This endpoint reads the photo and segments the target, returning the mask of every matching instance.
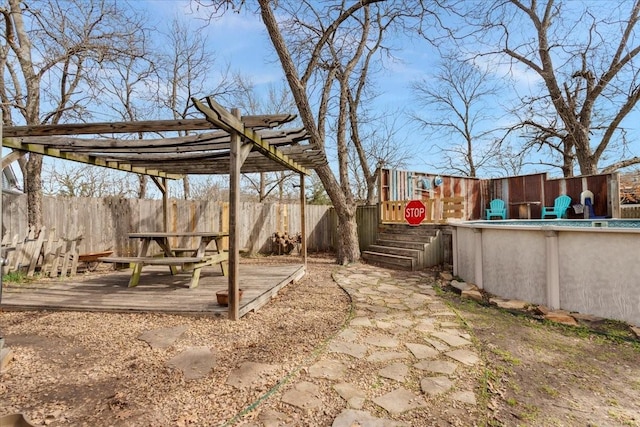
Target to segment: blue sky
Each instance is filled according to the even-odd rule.
[[[207,25],[203,20],[197,20],[190,10],[188,1],[168,0],[138,0],[130,2],[131,7],[135,7],[149,16],[153,26],[160,32],[168,32],[171,21],[177,13],[191,22],[191,30],[205,33],[211,50],[215,52],[217,65],[223,66],[228,63],[233,71],[237,71],[250,78],[258,90],[265,89],[270,85],[282,82],[283,74],[259,16],[244,8],[242,13],[226,13],[222,18],[212,21]],[[402,42],[402,49],[395,52],[399,60],[385,64],[387,68],[379,77],[377,84],[381,94],[377,101],[378,108],[391,110],[415,105],[410,86],[412,81],[422,78],[430,79],[433,74],[439,59],[432,48],[425,42],[415,40]],[[400,137],[411,154],[405,169],[423,172],[434,172],[427,164],[439,162],[437,156],[429,153],[428,147],[431,142],[430,134],[426,131],[416,129],[414,124],[406,124]],[[500,65],[487,59],[482,65],[488,67],[496,77],[509,74],[514,81],[518,90],[523,93],[534,90],[540,78],[532,72],[519,68],[506,69],[504,65]],[[636,112],[622,123],[629,131],[629,137],[633,142],[630,155],[640,155],[640,114],[636,107]],[[550,170],[542,167],[530,167],[523,171],[529,173]],[[559,175],[559,169],[553,169],[551,175]],[[509,99],[506,92],[501,101]],[[401,118],[400,123],[406,123],[407,119]]]
[[[227,13],[200,30],[206,32],[211,47],[222,62],[228,62],[232,68],[251,78],[257,89],[282,81],[283,74],[258,15],[246,10],[255,6],[249,1],[250,7],[245,6],[242,13]],[[378,76],[378,88],[381,94],[377,101],[378,107],[382,109],[410,108],[415,103],[410,86],[411,82],[423,78],[429,79],[434,73],[439,60],[434,50],[425,42],[418,40],[408,41],[402,40],[402,49],[395,52],[398,61],[385,64],[388,69]],[[438,158],[428,152],[429,140],[429,132],[417,129],[415,124],[407,124],[400,138],[406,138],[405,143],[412,154],[406,166],[407,170],[430,171],[428,163],[438,163]],[[519,93],[536,93],[536,87],[540,82],[540,78],[533,72],[523,68],[511,67],[493,62],[490,58],[485,58],[480,66],[488,67],[495,78],[509,75]],[[164,0],[146,0],[137,3],[138,7],[147,8],[157,21],[157,30],[166,31],[161,27],[167,24],[175,14],[188,9],[188,2]],[[636,142],[631,145],[631,155],[640,155],[640,113],[636,109],[635,113],[628,117],[623,123],[629,132],[629,139]],[[559,169],[551,169],[540,166],[526,167],[524,172],[529,173],[550,170],[552,175],[560,175]],[[498,102],[508,103],[512,93],[505,92]],[[200,27],[198,21],[194,21],[194,29]],[[469,46],[469,52],[473,52],[473,46]],[[510,119],[506,118],[504,123],[508,124]],[[607,161],[602,161],[601,166],[605,165]],[[399,121],[405,123],[404,118]]]
[[[269,85],[282,83],[284,79],[284,75],[259,16],[247,11],[246,6],[241,13],[227,13],[201,30],[206,32],[211,48],[222,63],[228,62],[232,69],[239,71],[253,82],[258,92],[261,88],[266,91]],[[422,75],[424,69],[429,67],[428,56],[424,50],[426,43],[421,46],[409,44],[405,44],[398,61],[386,64],[388,69],[378,77],[384,84],[378,88],[382,92],[376,102],[381,109],[392,109],[405,107],[413,102],[409,86],[411,81]],[[180,2],[165,0],[147,0],[137,4],[140,8],[145,2],[151,9],[159,31],[165,31],[164,27],[177,11],[181,10]],[[422,141],[407,142],[416,146],[416,155],[411,157],[406,167],[411,170],[424,170],[423,152]],[[185,2],[181,2],[185,10],[189,10]],[[194,29],[200,24],[196,23]]]

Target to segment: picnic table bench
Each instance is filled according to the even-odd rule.
[[[172,275],[178,274],[177,267],[181,267],[181,271],[191,271],[192,275],[189,288],[194,288],[198,286],[202,267],[220,264],[223,275],[228,275],[228,253],[222,250],[222,238],[229,235],[225,232],[150,232],[146,233],[129,233],[130,238],[140,238],[142,242],[138,255],[134,257],[102,257],[98,259],[103,262],[131,264],[133,269],[129,284],[130,288],[138,285],[142,269],[146,265],[164,265],[169,267]],[[171,237],[183,237],[196,238],[199,243],[192,248],[171,248],[169,241]],[[161,256],[150,256],[148,253],[151,241],[156,241],[162,250]],[[215,248],[207,249],[210,242],[215,242]]]

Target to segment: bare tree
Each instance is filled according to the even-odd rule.
[[[197,113],[191,102],[191,97],[213,96],[224,99],[234,93],[234,82],[230,75],[228,64],[222,71],[213,72],[216,68],[215,53],[208,48],[208,41],[201,31],[192,31],[187,23],[179,17],[175,17],[171,24],[171,31],[165,35],[166,41],[160,48],[159,72],[161,89],[158,93],[158,102],[161,107],[169,110],[174,119],[183,119]],[[189,177],[183,178],[183,197],[189,200],[191,191]],[[178,136],[183,136],[180,131]]]
[[[420,33],[424,24],[431,21],[421,19],[425,14],[424,2],[363,0],[348,5],[345,1],[318,2],[308,1],[282,1],[258,0],[259,11],[286,77],[303,124],[311,136],[310,142],[326,152],[330,144],[334,144],[336,152],[337,177],[329,164],[315,169],[332,202],[338,217],[337,261],[343,263],[358,261],[360,254],[355,217],[356,203],[349,180],[348,153],[349,145],[361,140],[355,132],[360,131],[358,121],[365,98],[357,93],[360,84],[363,89],[371,84],[371,77],[366,68],[374,64],[380,64],[391,51],[382,44],[382,36],[391,32],[404,30],[409,21],[413,20],[412,34]],[[216,14],[233,2],[200,0],[199,4],[212,4]],[[329,122],[335,122],[335,132],[328,136]],[[364,162],[367,157],[358,152],[358,158]],[[280,19],[275,19],[276,8]]]
[[[131,45],[137,50],[131,52],[131,56],[121,58],[106,67],[101,74],[102,85],[95,87],[96,93],[96,103],[103,105],[123,121],[132,121],[152,118],[156,110],[151,103],[154,92],[149,90],[150,82],[157,80],[157,71],[153,56],[148,48],[144,34],[137,34],[139,42]],[[140,200],[146,197],[148,180],[145,174],[137,174],[138,186],[137,196]],[[137,134],[137,139],[143,139],[143,132]]]
[[[208,176],[203,180],[195,180],[191,188],[191,198],[195,200],[228,200],[228,195],[229,181],[227,176]]]
[[[0,7],[2,18],[2,43],[0,60],[3,71],[3,84],[0,89],[5,125],[20,123],[29,125],[40,124],[54,124],[66,120],[84,120],[91,116],[92,86],[100,84],[96,70],[106,63],[130,54],[137,34],[141,34],[141,20],[131,12],[123,13],[115,0],[51,0],[35,2],[9,0]],[[30,153],[23,172],[28,201],[28,224],[38,227],[42,225],[42,155]]]
[[[316,174],[312,172],[310,180],[310,185],[307,186],[306,203],[314,205],[331,205],[331,201],[328,196],[321,182]]]
[[[412,154],[405,144],[407,138],[398,136],[399,130],[406,124],[400,123],[400,119],[403,115],[399,112],[383,112],[380,117],[370,121],[372,126],[366,126],[359,144],[353,144],[349,146],[348,153],[349,158],[348,165],[350,172],[352,188],[357,200],[367,205],[375,205],[377,201],[377,183],[382,168],[403,168]],[[364,157],[369,173],[362,173],[361,157]],[[358,121],[362,123],[363,119]]]
[[[398,10],[383,9],[375,7],[372,11],[365,7],[362,17],[356,18],[357,28],[361,32],[355,49],[349,46],[355,42],[348,43],[346,39],[333,39],[328,45],[332,61],[326,68],[334,68],[339,87],[339,108],[337,124],[338,150],[342,152],[341,140],[346,139],[342,136],[348,131],[347,155],[354,154],[346,164],[351,170],[351,182],[366,184],[358,189],[366,189],[365,204],[375,204],[376,184],[382,166],[391,166],[392,158],[403,156],[381,148],[395,146],[394,142],[373,137],[377,132],[378,124],[382,121],[386,123],[387,137],[392,137],[395,133],[387,126],[391,123],[386,116],[372,118],[367,107],[377,94],[370,87],[371,75],[375,70],[374,64],[379,64],[379,54],[390,54],[390,49],[382,44],[387,31],[399,17]],[[367,135],[367,129],[371,129],[371,135]],[[381,157],[382,152],[390,157]]]
[[[338,7],[333,9],[327,8],[324,16],[307,2],[302,2],[289,15],[291,19],[280,26],[275,17],[271,2],[267,0],[259,0],[260,9],[263,20],[284,71],[304,125],[311,135],[311,141],[320,148],[325,149],[325,127],[331,92],[338,73],[340,73],[340,88],[338,99],[338,109],[337,130],[335,138],[337,149],[338,172],[339,178],[336,177],[328,164],[315,169],[335,208],[338,219],[338,263],[345,263],[359,260],[360,255],[355,217],[356,206],[349,182],[346,130],[348,117],[347,80],[363,53],[363,40],[367,38],[368,27],[362,26],[357,33],[350,33],[348,39],[352,41],[354,36],[358,38],[357,48],[351,52],[344,36],[348,30],[340,25],[354,20],[349,20],[359,13],[368,14],[370,2],[359,2],[348,8]],[[317,117],[313,113],[310,100],[311,78],[319,78],[321,91]],[[340,59],[345,62],[338,64],[333,62],[337,59],[335,43],[340,43],[345,49]],[[283,29],[293,29],[289,34],[293,36],[292,51],[288,47],[283,34]],[[303,20],[303,11],[309,13],[314,19]],[[313,27],[311,23],[321,23],[321,28]],[[326,51],[328,46],[333,46],[331,54]],[[295,62],[301,65],[300,73],[296,67]]]
[[[449,172],[476,178],[479,170],[496,157],[495,143],[500,139],[496,137],[498,129],[496,116],[489,114],[491,103],[497,100],[497,90],[490,78],[490,70],[481,69],[472,62],[445,54],[436,75],[413,82],[411,86],[418,106],[423,108],[413,112],[412,116],[422,129],[433,131],[428,140],[433,141],[431,149],[438,154],[438,163],[435,167]]]
[[[104,197],[108,196],[127,197],[134,196],[136,192],[134,187],[129,185],[125,172],[113,171],[100,167],[70,162],[65,162],[59,165],[44,165],[43,172],[44,181],[43,190],[46,195],[56,195],[70,197]]]
[[[572,174],[576,162],[581,174],[597,174],[601,159],[615,159],[603,169],[610,171],[640,162],[640,157],[624,158],[626,145],[622,123],[640,101],[640,70],[637,59],[640,49],[640,35],[637,28],[640,15],[640,1],[596,2],[570,2],[509,0],[468,4],[481,13],[466,11],[469,23],[477,26],[479,39],[487,46],[483,54],[506,57],[513,70],[525,70],[538,76],[541,82],[542,95],[525,96],[519,110],[527,115],[521,123],[532,131],[534,143],[560,153],[562,157],[561,166],[566,176]]]
[[[267,87],[266,94],[259,93],[251,79],[236,73],[234,80],[236,91],[229,101],[236,107],[245,113],[254,115],[267,114],[285,114],[295,110],[295,103],[287,89],[286,82],[279,84],[271,84]],[[277,196],[280,201],[284,196],[284,188],[294,186],[293,181],[299,174],[286,171],[279,172],[263,172],[256,174],[243,174],[243,179],[245,186],[251,188],[258,196],[258,200],[262,202],[274,192],[279,191]],[[297,120],[292,123],[286,125],[290,126],[301,123]]]

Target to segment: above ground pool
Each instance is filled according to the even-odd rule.
[[[497,220],[469,221],[464,224],[472,224],[483,225],[516,227],[520,226],[533,227],[543,227],[547,226],[560,227],[587,227],[600,228],[604,227],[621,228],[640,228],[640,219],[551,219],[539,219],[537,220]]]
[[[562,309],[624,321],[636,325],[640,325],[640,220],[622,219],[566,220],[502,220],[462,222],[449,224],[454,227],[453,242],[454,274],[496,296],[545,305],[552,309]]]

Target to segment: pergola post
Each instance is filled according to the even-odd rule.
[[[155,176],[151,176],[152,181],[154,182],[157,188],[161,191],[162,195],[162,223],[163,231],[168,232],[169,230],[169,215],[168,213],[169,209],[168,194],[168,190],[167,179],[163,177],[161,178]]]
[[[238,132],[232,130],[230,133],[230,165],[229,224],[229,259],[228,282],[228,294],[229,298],[228,313],[229,320],[239,320],[239,289],[238,285],[239,271],[239,247],[237,227],[239,200],[240,202],[240,172],[242,164],[241,147],[241,138]],[[239,110],[235,108],[230,111],[236,118],[240,118]]]
[[[163,209],[163,223],[164,231],[167,232],[169,231],[169,198],[167,182],[166,178],[161,178],[162,187]]]
[[[229,211],[229,258],[228,281],[228,289],[229,303],[228,316],[230,320],[237,320],[240,318],[239,311],[240,306],[239,287],[239,249],[238,216],[240,197],[240,180],[241,168],[251,151],[252,143],[243,144],[243,136],[235,129],[230,129],[230,168],[229,172],[230,178]],[[239,109],[233,107],[230,114],[239,121],[241,117]]]
[[[307,247],[306,243],[307,239],[306,230],[306,225],[305,206],[306,208],[305,174],[300,173],[300,196],[301,218],[301,234],[302,238],[301,247],[301,252],[305,269],[305,272],[307,269]]]

